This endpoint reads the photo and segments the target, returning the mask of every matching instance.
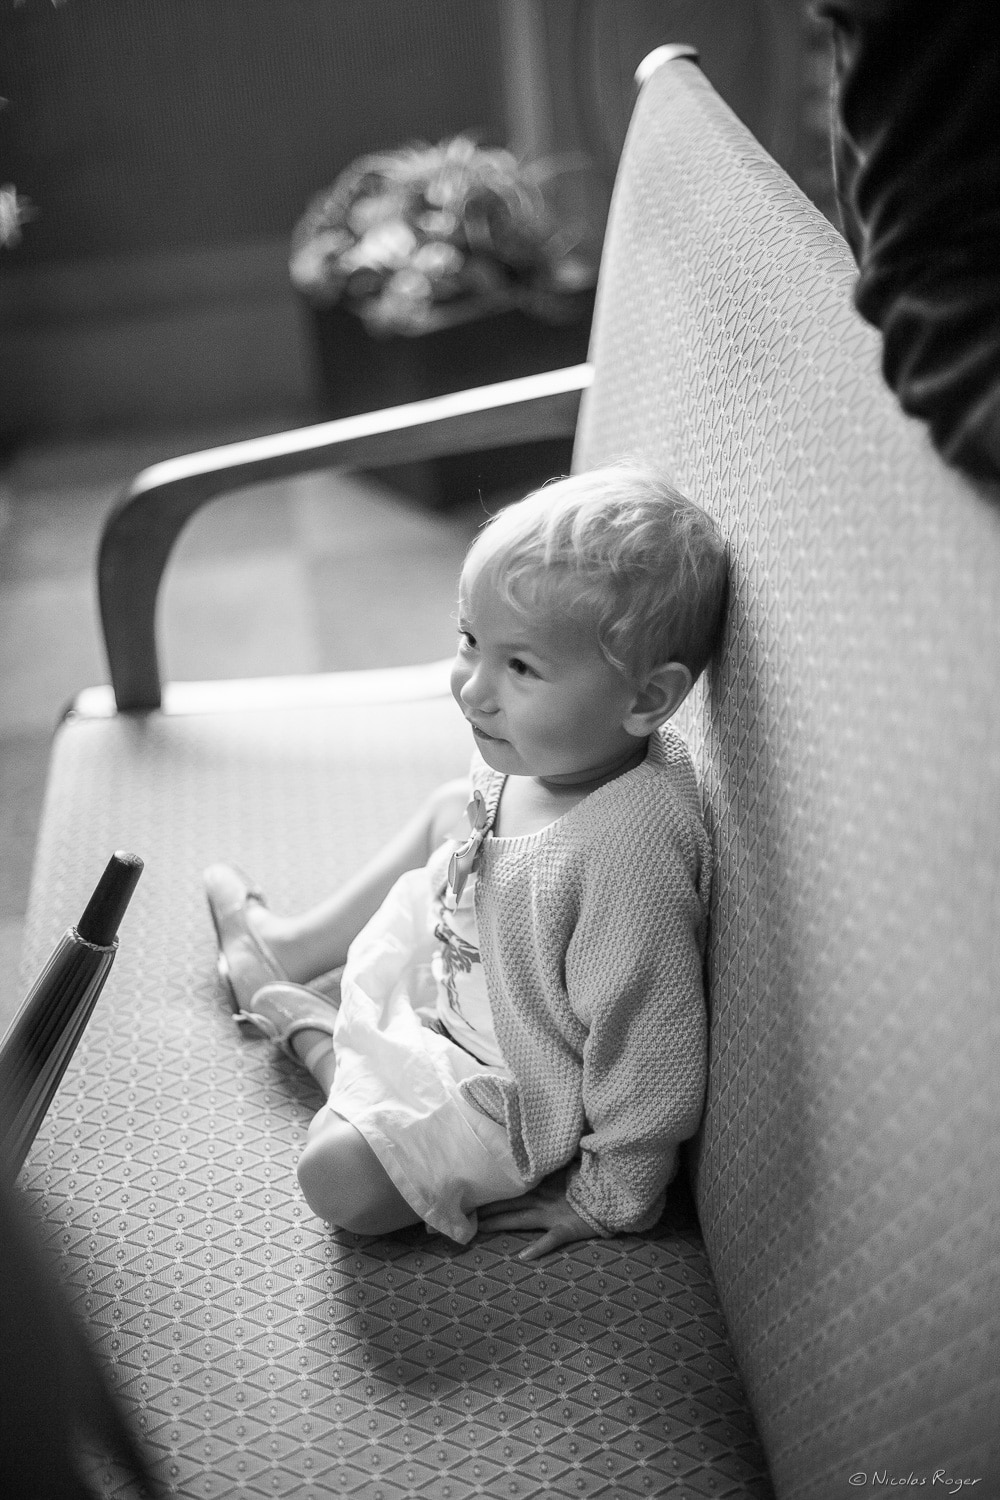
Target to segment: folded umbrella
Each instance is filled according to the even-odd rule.
[[[117,931],[143,868],[143,861],[136,855],[118,850],[110,859],[77,926],[66,930],[0,1044],[0,1170],[12,1179],[20,1169],[100,995],[118,947]]]

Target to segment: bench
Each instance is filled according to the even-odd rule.
[[[997,1484],[997,997],[1000,985],[1000,507],[938,461],[922,428],[902,417],[880,379],[878,340],[850,308],[853,266],[844,244],[744,130],[681,47],[648,59],[612,205],[589,365],[173,460],[139,476],[108,526],[99,572],[113,688],[84,691],[56,735],[28,921],[25,971],[37,970],[110,848],[134,848],[146,862],[111,976],[21,1178],[74,1302],[171,1495],[459,1499],[556,1496],[801,1497],[877,1494],[887,1484]],[[346,876],[426,790],[467,766],[467,734],[448,697],[443,666],[248,683],[160,685],[154,639],[156,591],[174,537],[197,507],[230,489],[311,469],[365,466],[563,434],[576,426],[575,468],[629,453],[655,463],[714,513],[731,543],[732,587],[723,650],[684,712],[718,854],[709,957],[711,1076],[705,1120],[661,1225],[651,1234],[582,1243],[537,1264],[517,1261],[525,1236],[487,1236],[461,1248],[419,1229],[370,1242],[324,1228],[301,1201],[293,1167],[318,1097],[308,1078],[235,1030],[217,978],[199,871],[220,856],[261,874],[276,907],[301,908]]]

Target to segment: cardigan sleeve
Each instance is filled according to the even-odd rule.
[[[678,1147],[696,1131],[703,1107],[707,1068],[707,1027],[703,959],[711,853],[706,836],[683,824],[666,829],[659,841],[644,830],[615,829],[609,833],[605,876],[586,890],[566,958],[566,984],[570,1002],[587,1029],[582,1068],[582,1101],[586,1122],[578,1160],[569,1173],[567,1197],[574,1210],[592,1227],[608,1234],[649,1228],[662,1213],[667,1185],[677,1170]],[[614,861],[615,879],[606,879],[608,861]]]

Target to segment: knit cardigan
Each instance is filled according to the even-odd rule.
[[[645,762],[586,796],[557,821],[536,833],[512,838],[487,837],[478,860],[475,900],[479,943],[498,1042],[513,1078],[476,1074],[461,1086],[470,1103],[507,1127],[518,1168],[532,1184],[568,1163],[567,1199],[578,1215],[599,1234],[651,1228],[662,1212],[667,1186],[677,1170],[679,1145],[698,1128],[706,1085],[707,1027],[703,967],[712,859],[692,763],[682,738],[668,726],[651,737]],[[505,779],[476,756],[472,777],[494,817]]]

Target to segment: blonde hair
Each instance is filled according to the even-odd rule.
[[[600,649],[610,663],[637,681],[666,662],[682,662],[696,679],[711,658],[721,627],[728,575],[725,544],[710,517],[654,471],[629,463],[619,463],[551,482],[488,519],[468,551],[465,567],[485,568],[503,598],[515,609],[557,608],[594,627]]]

